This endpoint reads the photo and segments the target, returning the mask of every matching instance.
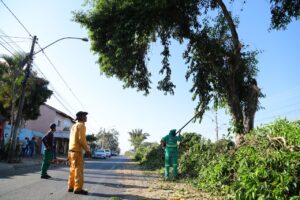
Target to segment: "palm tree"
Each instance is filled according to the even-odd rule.
[[[0,57],[2,61],[0,63],[0,111],[3,116],[6,116],[10,118],[11,125],[14,121],[16,113],[15,107],[16,105],[16,95],[21,93],[18,89],[21,85],[21,80],[23,77],[21,73],[21,68],[20,70],[21,63],[25,58],[25,54],[17,54],[13,56],[3,55]],[[9,109],[10,107],[10,111],[9,113]]]
[[[128,132],[129,136],[130,136],[129,141],[132,143],[130,144],[134,147],[134,151],[135,150],[141,145],[143,141],[147,139],[148,136],[150,136],[149,133],[143,133],[143,130],[141,129],[134,129],[130,132]]]

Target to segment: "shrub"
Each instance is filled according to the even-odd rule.
[[[135,160],[140,162],[145,168],[150,169],[159,169],[163,167],[164,163],[164,152],[162,148],[159,144],[155,143],[144,143],[137,148],[134,156]]]
[[[235,151],[216,152],[216,156],[211,159],[203,170],[199,170],[199,175],[197,179],[197,185],[200,189],[220,194],[226,194],[230,193],[234,195],[236,199],[242,200],[247,199],[251,200],[258,199],[276,199],[280,200],[289,199],[299,199],[300,182],[298,178],[300,174],[300,154],[289,147],[300,144],[299,138],[300,134],[298,124],[284,120],[279,120],[274,123],[258,128],[246,136],[244,145]]]

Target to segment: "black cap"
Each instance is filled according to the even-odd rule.
[[[52,128],[50,129],[56,128],[56,124],[55,123],[51,123],[49,127]]]
[[[81,118],[79,117],[85,116],[89,113],[88,112],[80,111],[76,113],[76,119]]]

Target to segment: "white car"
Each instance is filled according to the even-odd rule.
[[[106,158],[107,156],[106,152],[105,151],[101,149],[98,149],[94,152],[93,157],[94,158]]]
[[[110,159],[111,155],[111,150],[107,149],[104,150],[106,154],[106,157],[109,157]]]

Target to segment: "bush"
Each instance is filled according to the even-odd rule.
[[[299,135],[300,137],[299,126],[297,123],[289,122],[285,120],[279,120],[272,124],[266,125],[255,130],[245,137],[245,144],[235,151],[216,152],[215,156],[208,162],[206,166],[199,171],[199,175],[197,179],[197,185],[200,189],[220,194],[226,194],[230,193],[234,195],[236,199],[242,200],[247,199],[251,200],[258,199],[299,199],[300,182],[298,178],[300,174],[300,156],[299,152],[294,152],[291,146],[300,144]]]
[[[159,169],[163,167],[164,163],[164,152],[162,148],[159,144],[155,143],[145,143],[141,145],[136,149],[135,156],[134,155],[135,160],[140,162],[145,168],[150,169]]]
[[[187,178],[191,178],[197,187],[202,190],[215,194],[228,195],[237,200],[252,200],[256,199],[263,200],[267,200],[271,199],[282,200],[288,199],[293,200],[300,199],[299,193],[300,189],[300,125],[299,121],[292,122],[282,119],[267,125],[261,126],[245,136],[245,142],[239,149],[234,149],[234,144],[232,141],[223,139],[214,143],[195,133],[187,133],[183,134],[183,140],[179,147],[180,156],[179,161],[179,171],[182,177]],[[134,157],[144,165],[155,168],[163,166],[163,151],[157,143],[156,145],[143,145],[138,149]]]

